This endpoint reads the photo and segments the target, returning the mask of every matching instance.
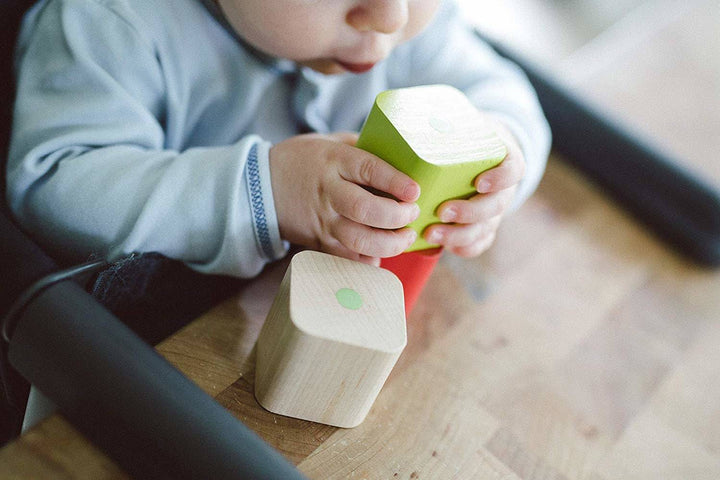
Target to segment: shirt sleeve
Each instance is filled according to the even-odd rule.
[[[450,84],[463,91],[478,108],[491,113],[508,127],[518,141],[525,157],[526,165],[525,175],[518,190],[514,206],[516,208],[534,192],[543,175],[551,143],[550,129],[542,111],[535,92],[523,71],[516,65],[496,54],[461,17],[458,8],[451,0],[443,2],[438,14],[426,31],[399,52],[404,59],[390,67],[391,83],[394,77],[400,85],[403,78],[411,78],[413,85],[433,84],[437,83]]]
[[[93,254],[113,259],[134,252],[157,252],[182,261],[202,272],[248,277],[256,275],[266,263],[285,254],[287,247],[280,239],[273,202],[268,163],[269,144],[256,136],[247,136],[228,146],[190,148],[180,151],[167,148],[164,129],[168,101],[161,61],[151,42],[127,21],[102,2],[69,0],[44,3],[27,17],[18,52],[18,84],[7,176],[8,203],[20,223],[48,250],[70,260],[81,260]]]

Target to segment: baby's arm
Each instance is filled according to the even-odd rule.
[[[199,271],[247,277],[256,275],[267,262],[286,253],[277,231],[268,164],[269,144],[256,136],[238,137],[238,126],[219,124],[212,128],[228,130],[227,145],[189,148],[184,145],[185,130],[192,127],[176,97],[184,92],[162,66],[152,42],[129,21],[108,8],[107,2],[47,2],[26,23],[19,58],[19,79],[8,171],[8,201],[17,219],[45,248],[69,261],[82,261],[94,254],[114,259],[132,252],[157,252],[183,261]]]
[[[418,218],[419,208],[415,203],[420,193],[419,186],[409,177],[373,155],[354,147],[358,136],[354,134],[339,134],[329,135],[312,134],[294,137],[275,145],[270,152],[270,165],[275,203],[281,235],[287,241],[348,258],[379,265],[379,258],[397,255],[412,244],[416,235],[412,229],[403,227]],[[387,193],[398,200],[370,193],[369,189]]]
[[[468,256],[478,254],[489,246],[504,214],[518,207],[534,192],[542,176],[550,148],[550,131],[534,91],[523,72],[515,65],[501,58],[461,20],[458,10],[450,0],[443,5],[432,25],[406,48],[398,49],[394,64],[402,67],[390,68],[390,80],[392,85],[403,86],[444,83],[452,85],[463,91],[478,109],[496,121],[496,130],[508,147],[509,155],[501,165],[480,175],[476,182],[479,194],[470,200],[448,202],[439,208],[441,219],[450,221],[447,225],[439,225],[426,229],[424,235],[438,234],[437,242],[459,255]],[[448,209],[452,206],[458,211],[457,220],[451,221]]]
[[[518,145],[522,152],[525,162],[525,172],[519,184],[511,208],[516,208],[532,194],[542,177],[550,148],[551,140],[550,130],[533,88],[523,71],[516,65],[501,57],[466,24],[452,1],[445,1],[431,26],[406,48],[399,52],[399,63],[407,65],[407,69],[392,70],[390,79],[392,84],[403,85],[403,79],[411,79],[410,85],[418,85],[444,83],[459,88],[480,111],[493,117]]]

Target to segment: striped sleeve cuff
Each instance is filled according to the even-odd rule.
[[[288,252],[289,244],[281,240],[272,191],[269,162],[269,156],[270,142],[258,141],[249,149],[245,173],[252,218],[252,223],[257,248],[260,255],[270,262],[282,257]]]

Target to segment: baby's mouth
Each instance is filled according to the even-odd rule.
[[[349,63],[338,60],[335,60],[337,64],[341,66],[343,69],[353,73],[359,74],[360,73],[364,73],[372,69],[377,63]]]

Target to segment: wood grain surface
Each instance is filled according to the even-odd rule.
[[[255,343],[287,263],[274,264],[238,294],[201,317],[158,347],[162,354],[313,479],[469,479],[720,479],[720,284],[720,271],[702,269],[669,250],[584,178],[553,155],[538,192],[502,225],[495,247],[476,260],[463,260],[447,255],[440,261],[407,323],[408,344],[365,421],[357,428],[343,429],[275,415],[259,407],[253,395]],[[718,105],[720,49],[716,36],[720,20],[717,2],[697,1],[645,35],[585,77],[578,71],[576,84],[680,152],[689,166],[717,180]],[[126,479],[120,470],[56,414],[0,451],[0,478]],[[661,55],[671,63],[662,77],[652,65]],[[668,92],[672,92],[671,112],[662,110]]]

